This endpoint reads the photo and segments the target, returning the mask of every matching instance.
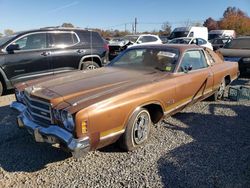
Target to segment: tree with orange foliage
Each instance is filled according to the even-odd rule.
[[[248,15],[239,9],[235,7],[228,7],[225,11],[223,15],[223,17],[218,23],[220,29],[228,29],[232,30],[232,29],[236,31],[237,35],[250,35],[250,17],[248,17]]]

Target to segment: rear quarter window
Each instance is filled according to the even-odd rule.
[[[51,36],[51,42],[50,47],[54,48],[56,47],[57,49],[57,47],[61,48],[74,45],[78,43],[79,41],[75,33],[71,32],[59,32],[57,33],[52,33]]]
[[[103,46],[104,42],[102,38],[99,34],[100,33],[88,31],[82,31],[77,33],[80,38],[82,44],[86,45],[90,45],[92,41],[92,45],[95,46]]]

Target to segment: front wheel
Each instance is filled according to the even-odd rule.
[[[131,151],[144,144],[147,140],[149,138],[150,128],[152,124],[152,123],[149,112],[144,108],[140,108],[139,110],[135,111],[129,120],[126,128],[125,132],[121,138],[120,142],[120,146],[127,151]]]
[[[96,62],[92,61],[87,61],[83,62],[83,64],[81,68],[83,70],[91,70],[96,69],[100,67]]]

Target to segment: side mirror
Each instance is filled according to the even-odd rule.
[[[7,52],[12,53],[16,50],[20,50],[19,44],[13,44],[9,45],[6,49]]]
[[[143,42],[139,40],[139,41],[136,42],[139,44],[141,44]]]
[[[185,65],[184,68],[184,72],[187,73],[192,70],[192,65]]]

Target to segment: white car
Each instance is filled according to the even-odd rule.
[[[160,38],[158,37],[160,36],[149,34],[142,34],[138,35],[127,35],[123,38],[130,41],[131,41],[133,46],[135,45],[148,44],[162,44],[162,42]]]
[[[201,38],[189,37],[179,37],[181,38],[176,38],[171,40],[170,42],[169,40],[169,43],[176,44],[194,44],[208,48],[212,50],[213,50],[212,44],[206,40]]]

